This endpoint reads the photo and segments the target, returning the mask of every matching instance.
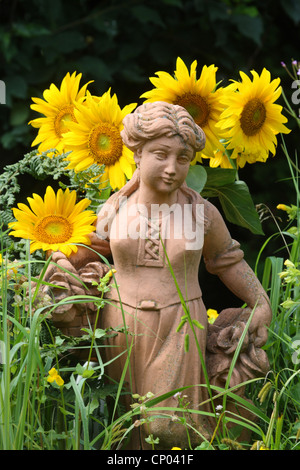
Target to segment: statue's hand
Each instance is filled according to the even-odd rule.
[[[105,264],[98,261],[99,262],[91,262],[82,267],[79,271],[80,277],[82,281],[88,285],[93,283],[93,281],[98,282],[108,272],[110,268]]]
[[[267,326],[270,324],[272,316],[271,310],[267,302],[264,306],[256,306],[249,328],[250,337],[253,343],[257,347],[262,347],[266,343],[268,336],[268,331]],[[250,315],[252,310],[249,308]]]
[[[55,274],[59,273],[63,276],[70,277],[66,271],[70,271],[70,272],[76,276],[77,272],[73,265],[70,261],[68,257],[66,257],[66,255],[59,251],[56,252],[52,253],[51,261],[54,263],[50,263],[47,269],[43,279],[48,282],[50,282],[50,280]]]

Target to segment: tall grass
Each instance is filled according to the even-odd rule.
[[[287,225],[285,229],[281,230],[278,225],[278,231],[271,236],[263,245],[257,259],[258,264],[267,245],[272,243],[274,239],[281,240],[281,247],[276,249],[276,253],[265,260],[261,283],[269,295],[273,316],[269,329],[268,341],[265,347],[270,363],[270,371],[260,391],[255,386],[250,392],[258,395],[262,408],[270,418],[261,428],[264,433],[263,442],[267,448],[278,450],[289,449],[300,449],[300,354],[300,273],[298,269],[300,257],[300,248],[299,169],[296,162],[292,161],[283,142],[283,150],[286,156],[294,186],[295,204],[286,207]],[[286,201],[277,201],[281,203]]]
[[[0,450],[67,450],[120,449],[125,444],[133,429],[154,419],[169,419],[174,411],[182,411],[182,422],[190,433],[191,428],[183,414],[200,412],[179,405],[173,408],[161,407],[159,402],[187,388],[177,389],[159,397],[147,396],[138,398],[130,411],[124,411],[121,406],[125,374],[130,368],[130,358],[133,342],[128,340],[126,365],[119,383],[107,385],[104,380],[106,364],[102,360],[101,349],[105,338],[114,332],[90,327],[80,339],[65,337],[51,325],[49,314],[57,305],[50,299],[38,299],[39,288],[49,262],[32,259],[27,246],[25,259],[16,262],[8,260],[5,246],[1,247],[2,262],[0,268],[1,295],[0,326]],[[283,141],[283,148],[295,187],[295,204],[286,211],[288,224],[282,230],[274,217],[276,232],[265,241],[258,254],[256,269],[263,265],[261,281],[270,298],[273,316],[265,349],[270,363],[270,370],[267,376],[245,382],[248,397],[251,401],[239,396],[237,388],[229,388],[230,378],[242,345],[242,337],[233,358],[225,389],[214,388],[209,382],[201,349],[197,348],[201,364],[205,373],[206,383],[195,385],[207,387],[216,423],[215,431],[209,441],[204,439],[198,450],[241,448],[287,450],[300,449],[300,274],[299,266],[300,250],[299,167],[289,156]],[[99,282],[99,297],[84,296],[73,298],[66,298],[63,302],[94,302],[98,307],[98,314],[104,301],[104,286]],[[185,314],[182,321],[189,323],[191,336],[197,339],[196,329],[201,327],[190,315],[183,294],[178,291]],[[256,421],[244,418],[226,409],[228,400],[233,400],[256,416]],[[230,431],[228,425],[236,425],[236,429],[245,429],[252,433],[248,442],[238,443],[234,429]],[[64,381],[63,385],[48,382],[49,372],[53,367]],[[71,351],[87,347],[87,362],[77,360]],[[264,250],[275,242],[277,250],[264,260]],[[222,411],[218,412],[214,405],[216,398],[222,399]],[[149,436],[148,441],[154,450],[156,443],[155,436]],[[31,281],[35,281],[35,290],[28,289]],[[92,351],[96,352],[97,362],[92,362]],[[35,278],[35,272],[41,273],[40,279]],[[113,407],[107,406],[112,399]],[[187,350],[189,337],[185,340]]]
[[[24,303],[21,308],[16,299],[11,308],[8,301],[9,273],[2,264],[2,275],[1,296],[2,304],[0,337],[2,348],[2,353],[0,381],[0,448],[6,450],[10,449],[17,450],[27,448],[29,441],[33,442],[36,431],[40,426],[40,413],[43,390],[42,378],[45,372],[44,366],[37,343],[38,337],[38,331],[41,320],[40,312],[36,311],[31,317],[30,308],[26,311]]]
[[[125,412],[119,409],[119,401],[123,391],[123,383],[130,356],[132,344],[128,344],[128,356],[123,375],[115,386],[104,386],[105,365],[101,360],[101,344],[95,338],[105,338],[106,332],[94,329],[88,332],[91,349],[97,349],[98,363],[92,363],[90,359],[84,364],[68,359],[70,349],[81,348],[81,342],[67,338],[51,332],[48,344],[43,344],[42,336],[49,327],[47,321],[50,311],[57,305],[49,303],[36,308],[34,302],[37,291],[28,290],[28,283],[32,280],[31,267],[35,262],[28,255],[21,268],[5,260],[5,250],[1,267],[1,353],[0,376],[0,450],[8,450],[109,449],[122,447],[137,422],[142,426],[152,419],[168,419],[174,411],[197,414],[197,410],[159,407],[162,400],[186,388],[174,390],[160,397],[143,397],[131,411]],[[229,389],[229,381],[242,344],[241,339],[233,359],[225,389],[219,389],[210,385],[206,373],[206,384],[201,385],[208,388],[212,405],[216,398],[223,398],[222,413],[217,413],[213,406],[216,419],[216,431],[209,442],[205,440],[199,449],[228,449],[238,445],[234,433],[228,431],[228,423],[251,431],[253,440],[242,444],[245,448],[300,449],[300,399],[299,362],[295,354],[295,341],[300,340],[299,323],[299,296],[300,278],[296,276],[285,283],[281,275],[286,269],[284,262],[288,258],[296,267],[299,259],[299,217],[292,220],[296,227],[296,231],[289,226],[286,231],[277,232],[277,236],[285,240],[283,246],[286,256],[270,256],[265,260],[262,278],[262,283],[269,295],[274,317],[269,328],[269,339],[265,346],[270,362],[270,371],[266,378],[250,380],[246,385],[251,403],[238,395],[237,388]],[[227,399],[233,399],[256,416],[257,420],[253,422],[226,410]],[[54,366],[65,381],[63,386],[47,383],[48,372]],[[195,339],[195,328],[199,327],[190,316],[186,305],[185,313]],[[107,396],[113,398],[114,405],[111,413],[106,403]],[[269,238],[258,254],[258,263],[263,256],[263,250],[273,237]],[[99,298],[83,297],[78,302],[99,301]],[[205,365],[199,349],[200,359],[205,370]],[[192,428],[183,420],[188,432]],[[44,272],[47,267],[45,263],[40,271]],[[151,443],[155,449],[155,438]],[[75,301],[67,298],[65,302]]]
[[[31,277],[31,267],[34,262],[28,255],[21,267],[6,261],[4,250],[2,250],[1,285],[0,339],[1,343],[0,372],[0,450],[45,449],[49,450],[62,449],[93,449],[94,445],[90,429],[98,426],[99,441],[104,440],[102,435],[105,424],[105,414],[93,412],[101,407],[101,402],[107,394],[116,395],[116,390],[112,389],[107,390],[100,383],[99,379],[103,374],[103,363],[92,364],[90,359],[92,350],[98,349],[97,338],[103,336],[104,332],[92,330],[78,341],[55,334],[48,324],[49,313],[57,306],[47,300],[46,304],[36,308],[34,302],[41,281]],[[90,352],[88,352],[88,361],[82,365],[68,358],[71,349],[81,348],[81,342],[90,340]],[[48,373],[54,366],[58,375],[64,377],[64,385],[51,384],[47,381]],[[101,297],[84,296],[76,301],[100,303]],[[32,279],[37,281],[36,288],[33,292],[28,287]],[[74,302],[75,298],[66,298],[65,302]],[[110,432],[111,441],[115,438],[114,433]],[[43,344],[45,333],[48,338]]]

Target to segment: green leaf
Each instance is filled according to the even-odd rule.
[[[59,336],[56,336],[55,339],[55,345],[58,346],[62,345],[63,344],[65,340]]]
[[[211,187],[217,187],[226,185],[234,182],[236,179],[237,170],[233,169],[215,168],[205,167],[205,170],[207,174],[207,179],[205,189],[207,185],[208,186]]]
[[[263,33],[264,29],[263,21],[262,21],[261,17],[255,17],[242,14],[235,14],[232,18],[232,22],[237,28],[239,33],[244,36],[254,41],[257,45],[261,45],[261,37]]]
[[[198,320],[194,319],[192,320],[193,326],[194,324],[197,328],[201,329],[204,329],[204,327]]]
[[[164,3],[168,5],[175,6],[182,8],[183,6],[182,1],[180,0],[163,0],[163,4]]]
[[[86,369],[87,368],[78,363],[76,366],[75,372],[80,376],[81,376],[84,378],[88,378],[92,377],[95,372],[92,368]]]
[[[212,446],[210,442],[206,441],[204,442],[203,442],[198,446],[194,449],[197,450],[215,450],[213,446]]]
[[[108,67],[106,62],[100,58],[89,55],[85,55],[78,60],[78,69],[81,73],[86,74],[90,74],[91,76],[100,78],[104,81],[111,82],[112,78],[111,69]]]
[[[97,398],[93,398],[91,402],[86,406],[86,409],[89,415],[92,415],[93,411],[99,408],[99,402]]]
[[[300,403],[300,383],[296,383],[298,384],[293,385],[289,391],[290,395],[291,398],[297,402]]]
[[[190,166],[188,174],[186,178],[186,182],[189,187],[194,190],[200,193],[204,187],[206,183],[207,179],[207,174],[205,168],[199,165],[194,165],[196,166]]]
[[[75,414],[71,412],[66,410],[65,408],[61,407],[59,407],[60,412],[64,415],[66,416],[70,416],[74,417],[75,415]]]
[[[95,372],[96,371],[88,369],[84,370],[83,374],[82,375],[83,378],[89,378],[93,376]]]
[[[29,109],[28,105],[22,102],[15,104],[14,105],[11,110],[10,120],[10,124],[13,126],[17,126],[22,124],[29,120]]]
[[[34,36],[50,35],[50,30],[42,25],[42,24],[31,22],[27,22],[23,21],[25,22],[18,22],[13,24],[13,30],[15,35],[18,36],[25,38],[28,38]]]
[[[36,38],[36,41],[38,41],[40,49],[48,51],[45,55],[45,61],[47,66],[54,63],[62,54],[64,55],[73,53],[76,51],[81,51],[86,47],[85,36],[79,31],[65,31],[50,35],[44,35]],[[84,57],[84,55],[79,53],[80,57],[76,62],[76,68],[81,57]],[[80,70],[79,65],[78,66],[78,70]]]
[[[98,328],[95,331],[91,329],[87,328],[82,328],[81,330],[87,333],[91,338],[95,335],[95,336],[96,339],[100,339],[101,337],[105,336],[106,333],[105,330]]]
[[[287,15],[292,19],[295,24],[298,24],[300,21],[300,5],[298,0],[281,0],[281,5]]]
[[[189,334],[186,334],[184,340],[184,348],[185,352],[188,352],[189,350]]]
[[[20,75],[10,75],[5,78],[6,88],[7,93],[12,96],[22,99],[24,99],[25,98],[27,93],[28,85],[25,79]]]
[[[76,366],[75,372],[79,375],[82,376],[84,372],[85,368],[80,364],[78,363]]]
[[[105,336],[106,333],[105,330],[98,328],[95,331],[95,338],[99,339],[104,336]]]
[[[203,194],[204,195],[214,196],[218,197],[225,215],[226,219],[230,222],[248,229],[253,233],[263,235],[264,233],[262,229],[260,220],[247,186],[245,182],[241,181],[234,181],[236,182],[218,187],[207,187]]]
[[[145,438],[145,441],[149,444],[159,444],[159,438],[154,438],[152,434],[150,435],[149,436]]]
[[[164,23],[162,20],[160,15],[156,10],[144,5],[138,5],[131,8],[132,13],[134,17],[138,19],[142,24],[146,24],[151,23],[164,27]]]

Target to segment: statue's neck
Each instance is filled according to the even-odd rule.
[[[150,188],[145,185],[141,184],[138,191],[138,203],[144,205],[149,211],[152,205],[156,204],[157,205],[167,204],[167,205],[171,206],[177,202],[178,198],[178,189],[175,190],[169,193],[154,191]]]

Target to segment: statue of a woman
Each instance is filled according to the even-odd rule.
[[[255,308],[249,330],[252,343],[259,348],[266,340],[266,328],[271,318],[271,312],[267,296],[252,270],[245,261],[239,244],[231,238],[221,215],[213,205],[187,186],[185,180],[196,151],[202,150],[205,144],[205,135],[184,108],[163,102],[144,104],[125,117],[122,138],[126,146],[133,151],[137,168],[131,180],[119,191],[111,196],[98,214],[97,233],[91,235],[92,247],[106,256],[112,254],[117,288],[112,288],[107,297],[108,302],[101,313],[100,328],[125,326],[127,331],[113,337],[103,349],[103,362],[107,362],[105,373],[113,380],[119,382],[127,360],[127,352],[133,342],[130,354],[130,363],[126,373],[126,381],[132,394],[146,395],[149,391],[157,396],[184,386],[190,386],[184,392],[187,408],[199,411],[211,411],[209,404],[200,405],[209,398],[195,339],[187,321],[178,332],[178,327],[185,314],[184,305],[188,308],[191,318],[198,321],[204,328],[195,328],[198,343],[205,360],[208,329],[206,308],[203,303],[198,279],[199,261],[203,258],[208,271],[218,275],[224,284],[248,306],[242,312],[250,312]],[[159,438],[159,448],[168,449],[175,445],[183,448],[187,446],[187,431],[171,410],[172,419],[158,418],[141,427],[141,447],[147,449],[144,438],[149,434]],[[188,423],[207,438],[213,427],[212,420],[203,413],[186,413]],[[81,247],[69,260],[77,271],[97,263],[94,253]],[[158,406],[177,407],[176,397],[169,397]],[[201,439],[197,433],[191,432],[192,444],[197,445]],[[187,334],[190,339],[188,352],[185,351],[184,341]],[[132,402],[129,394],[126,399],[128,409]],[[178,287],[185,302],[180,301]]]

